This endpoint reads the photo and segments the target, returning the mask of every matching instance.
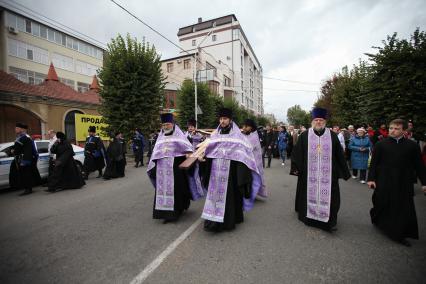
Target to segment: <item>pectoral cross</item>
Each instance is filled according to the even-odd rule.
[[[317,146],[317,151],[320,155],[321,151],[321,146],[319,143]]]

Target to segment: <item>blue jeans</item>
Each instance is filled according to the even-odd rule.
[[[282,149],[279,149],[279,153],[283,163],[285,163],[286,157],[286,148]]]

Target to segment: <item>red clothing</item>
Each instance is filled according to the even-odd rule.
[[[378,130],[381,136],[383,136],[382,140],[384,138],[386,138],[388,137],[388,130],[386,129],[379,128],[381,129]]]

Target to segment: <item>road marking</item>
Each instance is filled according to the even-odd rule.
[[[196,222],[195,222],[184,232],[175,240],[159,255],[134,278],[129,284],[139,284],[144,282],[161,264],[179,245],[181,243],[198,227],[202,220],[200,217]]]

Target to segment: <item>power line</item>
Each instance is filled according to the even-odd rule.
[[[68,26],[58,22],[57,21],[31,9],[24,5],[16,2],[12,0],[8,0],[11,2],[22,7],[20,8],[16,6],[9,3],[8,2],[6,6],[8,5],[14,9],[15,9],[24,13],[26,13],[35,18],[42,21],[47,21],[44,19],[47,19],[50,25],[60,29],[64,29],[64,27],[70,31],[66,31],[68,32],[71,31],[95,42],[101,45],[103,48],[107,46],[107,44],[87,35],[80,32]],[[26,11],[22,9],[23,8],[27,10],[29,11]],[[79,37],[74,34],[73,35],[77,37]],[[2,0],[3,4],[5,3]]]
[[[294,83],[305,84],[314,85],[318,85],[321,83],[317,83],[304,81],[288,80],[279,78],[275,78],[271,77],[263,76],[264,79],[274,80],[286,82]]]
[[[164,35],[152,27],[148,24],[143,21],[138,17],[132,13],[124,7],[115,1],[113,0],[109,0],[112,2],[127,13],[137,20],[150,29],[158,35],[176,47],[181,50],[188,54],[190,54],[189,52],[185,50],[181,47],[169,39]]]

